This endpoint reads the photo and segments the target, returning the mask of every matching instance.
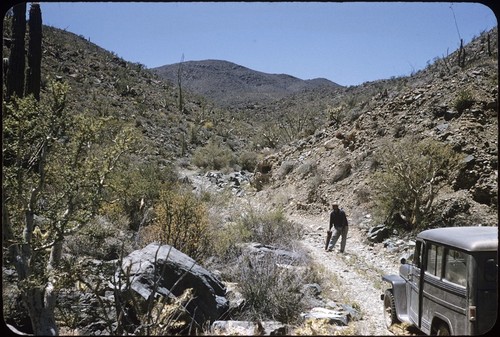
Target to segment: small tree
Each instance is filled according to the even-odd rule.
[[[58,335],[58,329],[54,312],[58,292],[64,285],[66,277],[62,262],[62,251],[65,238],[81,229],[97,214],[106,191],[108,179],[123,155],[131,151],[135,136],[133,129],[114,121],[66,112],[66,95],[69,88],[63,83],[55,82],[50,85],[49,99],[37,102],[32,95],[22,98],[13,98],[8,104],[4,104],[3,168],[2,205],[3,246],[7,263],[14,265],[18,276],[18,284],[24,304],[29,314],[35,335]]]
[[[372,185],[374,191],[376,208],[379,213],[378,215],[387,219],[398,213],[405,218],[410,228],[423,227],[432,214],[433,202],[439,191],[452,176],[458,167],[459,158],[450,145],[429,139],[419,140],[412,138],[405,138],[398,142],[389,142],[383,146],[378,154],[377,159],[380,164],[380,169],[373,174]]]

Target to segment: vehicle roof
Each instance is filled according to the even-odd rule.
[[[498,227],[484,226],[470,226],[468,227],[447,227],[425,230],[418,234],[417,237],[422,239],[436,242],[451,246],[468,251],[498,251]]]

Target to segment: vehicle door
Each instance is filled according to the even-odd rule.
[[[481,252],[475,255],[476,269],[476,277],[473,283],[474,303],[477,309],[476,316],[476,330],[472,332],[479,334],[485,334],[490,330],[494,328],[498,315],[498,261],[497,252],[490,251],[492,252]]]
[[[423,276],[422,275],[422,264],[425,260],[423,255],[425,250],[424,247],[425,245],[423,241],[416,241],[415,251],[413,257],[413,263],[408,278],[407,288],[409,291],[407,298],[409,299],[408,306],[408,311],[410,320],[418,327],[420,327],[421,307],[421,284]]]

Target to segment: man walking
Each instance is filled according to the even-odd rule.
[[[338,204],[334,203],[332,206],[332,211],[330,215],[329,231],[332,231],[333,226],[334,230],[329,244],[328,251],[332,251],[336,243],[340,236],[342,236],[341,243],[340,252],[343,253],[345,249],[346,242],[348,230],[348,223],[346,215],[344,211],[339,208]]]

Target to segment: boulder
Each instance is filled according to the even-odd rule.
[[[373,227],[369,228],[367,235],[367,239],[372,242],[375,242],[379,243],[390,236],[390,232],[389,228],[383,225],[378,225]]]
[[[129,284],[130,288],[146,300],[153,296],[161,296],[171,298],[176,298],[180,296],[188,289],[192,289],[193,298],[188,302],[186,309],[200,326],[207,321],[213,321],[222,317],[227,311],[229,307],[225,287],[213,274],[198,264],[193,259],[169,245],[161,245],[153,243],[140,250],[136,250],[123,259],[121,269],[117,271],[117,277],[122,276],[128,277],[128,281],[121,284]],[[127,291],[122,287],[122,291]]]

